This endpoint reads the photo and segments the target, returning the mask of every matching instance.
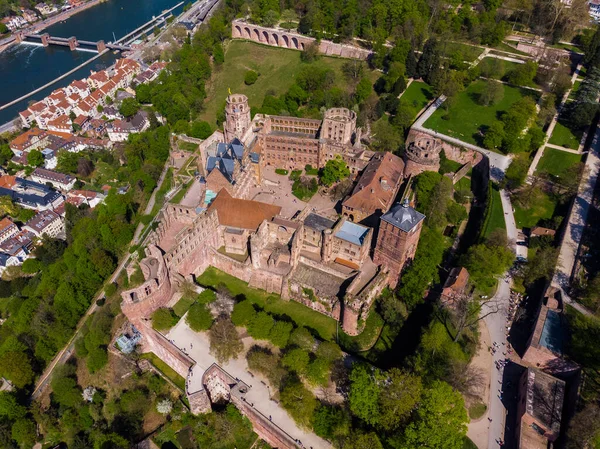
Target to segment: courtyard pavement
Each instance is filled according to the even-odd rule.
[[[243,354],[237,359],[219,365],[232,376],[241,380],[251,387],[245,397],[247,402],[256,410],[268,419],[271,418],[273,423],[295,440],[300,440],[304,448],[325,449],[333,448],[330,444],[309,431],[301,429],[277,401],[270,398],[276,393],[271,390],[267,381],[260,376],[250,374],[245,356]],[[210,353],[210,345],[207,333],[197,333],[190,329],[183,318],[177,325],[165,336],[197,362],[188,378],[189,385],[188,390],[194,392],[202,389],[201,380],[204,371],[214,363],[218,363]],[[253,344],[252,338],[243,338],[244,345],[246,350]]]

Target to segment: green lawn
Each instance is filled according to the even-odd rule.
[[[501,63],[503,70],[499,71],[495,71],[491,77],[495,79],[506,81],[509,73],[518,67],[522,65],[522,64],[510,61],[502,60]],[[486,57],[477,65],[483,73],[486,67],[493,64],[497,64],[498,59]],[[539,88],[541,87],[533,81],[531,84],[526,87]]]
[[[480,402],[477,402],[471,406],[468,410],[469,416],[472,420],[481,418],[485,413],[487,409],[486,405]]]
[[[384,320],[379,314],[372,310],[369,315],[365,324],[365,327],[362,333],[356,336],[350,336],[340,331],[340,345],[347,350],[354,352],[359,352],[369,350],[375,345],[378,340],[384,324]]]
[[[433,88],[425,82],[417,81],[413,81],[404,92],[400,98],[404,101],[408,102],[414,107],[417,112],[427,105],[434,97]]]
[[[513,53],[519,55],[527,56],[528,54],[515,48],[507,43],[503,42],[502,42],[495,47],[496,49],[504,51]],[[515,41],[506,41],[514,44],[512,45],[516,45],[518,43]]]
[[[504,217],[504,212],[502,206],[500,194],[496,187],[492,187],[491,204],[489,211],[489,217],[486,217],[484,224],[486,228],[482,231],[484,237],[488,237],[495,229],[506,229],[506,225]]]
[[[466,190],[471,191],[471,178],[467,176],[463,176],[454,186],[454,190],[457,191]]]
[[[442,107],[437,110],[425,123],[425,127],[451,136],[472,144],[482,146],[483,137],[482,132],[494,122],[498,120],[498,116],[505,111],[514,103],[526,95],[533,95],[532,91],[504,85],[504,96],[497,104],[485,107],[477,103],[478,96],[485,87],[486,83],[482,80],[477,80],[465,90],[458,94],[453,104],[448,111]]]
[[[567,123],[563,121],[559,118],[554,129],[548,143],[572,149],[578,149],[580,141],[583,135],[583,131],[575,129],[569,128]]]
[[[195,297],[189,298],[182,297],[173,307],[173,311],[178,317],[182,317],[196,300],[196,298]]]
[[[183,390],[185,390],[185,379],[153,353],[143,353],[142,358],[148,360],[160,371],[168,378],[178,387]]]
[[[187,192],[192,185],[193,184],[193,180],[181,186],[180,190],[177,193],[171,200],[170,202],[173,204],[179,204],[184,198]]]
[[[534,201],[531,207],[526,209],[520,206],[518,202],[513,202],[515,220],[518,228],[531,228],[537,225],[540,220],[551,218],[557,205],[556,201],[551,198],[548,194],[542,192],[539,198]]]
[[[577,93],[577,92],[581,85],[582,81],[578,80],[577,79],[574,83],[571,91],[568,98],[570,99],[574,99]]]
[[[580,162],[581,162],[581,155],[571,153],[547,147],[544,151],[544,153],[537,166],[537,171],[541,173],[548,173],[560,178],[566,176],[570,167]]]
[[[221,67],[215,68],[210,81],[207,85],[207,97],[204,103],[205,110],[200,115],[199,120],[205,120],[215,127],[217,114],[224,106],[229,89],[234,93],[239,93],[248,96],[250,107],[260,107],[268,90],[272,91],[277,95],[283,94],[294,84],[296,75],[305,63],[301,62],[299,51],[268,46],[240,40],[230,40],[227,45],[225,60]],[[331,68],[336,72],[336,78],[335,85],[349,91],[351,88],[342,75],[341,68],[346,59],[321,56],[314,64]],[[259,75],[258,79],[254,84],[249,86],[244,83],[245,73],[249,70],[255,70]],[[380,74],[372,70],[369,74],[374,82]]]
[[[465,436],[464,438],[463,447],[462,449],[477,449],[477,446],[469,438]]]
[[[193,152],[197,151],[199,145],[191,142],[187,142],[182,140],[177,141],[177,145],[180,149],[184,151]]]
[[[304,326],[315,330],[320,337],[325,340],[334,340],[336,335],[336,321],[295,301],[285,301],[275,294],[270,294],[265,291],[250,288],[247,283],[241,280],[223,272],[213,267],[209,267],[197,280],[200,285],[207,286],[215,288],[223,283],[233,296],[242,295],[253,303],[261,307],[266,311],[275,315],[287,315],[299,326]]]

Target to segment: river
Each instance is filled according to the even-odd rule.
[[[5,104],[45,84],[93,57],[96,53],[84,50],[70,51],[67,47],[51,46],[45,48],[40,45],[26,43],[13,46],[0,54],[0,80],[2,84],[0,91],[0,105]],[[52,36],[63,37],[75,36],[82,40],[96,41],[100,40],[113,41],[113,35],[118,39],[142,25],[155,16],[177,4],[181,0],[109,0],[75,15],[63,22],[50,26],[44,31]],[[0,112],[0,124],[14,119],[20,111],[25,109],[30,101],[42,99],[55,89],[67,85],[73,80],[87,77],[91,70],[99,70],[112,65],[118,56],[110,52],[48,88]],[[180,14],[182,7],[173,11],[174,15]]]

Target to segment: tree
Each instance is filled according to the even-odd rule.
[[[212,133],[211,127],[209,123],[205,121],[196,121],[192,123],[190,130],[190,136],[201,139],[205,139],[209,137]]]
[[[245,75],[244,80],[245,84],[248,85],[252,85],[257,81],[258,77],[258,73],[253,70],[248,70]]]
[[[344,446],[345,449],[384,449],[376,433],[373,432],[367,433],[354,432],[348,440]]]
[[[25,273],[32,274],[38,272],[42,268],[42,264],[39,260],[31,258],[32,259],[27,259],[23,262],[22,267],[23,272]]]
[[[152,95],[151,88],[149,84],[140,84],[135,88],[136,94],[136,98],[139,103],[146,104],[151,102],[152,100]]]
[[[408,449],[418,448],[445,449],[461,449],[466,432],[468,419],[462,396],[445,382],[435,381],[429,389],[425,390],[422,400],[416,412],[416,420],[410,423],[404,432],[404,446]]]
[[[280,348],[287,346],[293,326],[291,323],[283,321],[276,321],[274,325],[270,330],[269,339],[274,345]]]
[[[366,67],[364,62],[356,59],[352,59],[345,62],[342,66],[342,71],[347,79],[351,81],[355,82],[364,77]]]
[[[375,369],[367,365],[361,364],[355,364],[353,367],[349,377],[351,383],[348,398],[352,413],[366,422],[371,425],[377,425],[380,415],[379,404],[379,399],[381,391],[380,383],[381,377]]]
[[[236,359],[243,350],[243,345],[241,340],[235,327],[229,318],[225,316],[220,316],[211,328],[209,332],[210,348],[211,354],[213,354],[221,364],[225,363],[231,359]]]
[[[255,318],[257,313],[252,303],[248,300],[245,300],[235,304],[231,317],[233,324],[237,326],[246,326]]]
[[[347,166],[346,162],[342,159],[340,155],[336,155],[334,159],[329,160],[324,167],[320,176],[320,180],[324,185],[329,186],[348,177],[350,175],[350,171]]]
[[[379,410],[378,424],[387,431],[394,431],[407,421],[410,415],[420,401],[422,389],[422,385],[420,377],[398,369],[394,368],[387,373],[388,377],[379,396],[379,402],[378,406]]]
[[[288,368],[292,371],[301,374],[305,373],[309,362],[309,355],[305,350],[298,348],[291,350],[284,355],[282,359],[282,365]]]
[[[336,361],[341,359],[343,354],[341,349],[336,343],[328,341],[320,342],[315,354],[316,354],[317,358],[321,358],[327,361],[328,364],[331,364]]]
[[[9,350],[1,354],[0,361],[0,375],[1,375],[9,380],[18,388],[23,388],[31,383],[34,378],[34,374],[29,357],[22,350],[18,350]]]
[[[44,164],[44,157],[40,150],[31,150],[27,155],[27,161],[28,165],[36,167],[38,167]]]
[[[378,299],[378,302],[381,314],[387,324],[395,328],[399,329],[408,315],[408,311],[406,305],[396,297],[393,291],[389,289],[385,289]]]
[[[485,133],[483,143],[486,149],[497,149],[501,146],[504,139],[506,135],[504,129],[503,123],[499,121],[494,121],[489,127]]]
[[[362,78],[358,83],[356,87],[355,94],[355,98],[357,103],[361,103],[363,101],[371,94],[373,90],[371,81],[367,78]]]
[[[274,325],[274,321],[273,317],[266,312],[260,311],[248,324],[247,329],[249,334],[254,338],[260,340],[268,340],[271,330]]]
[[[323,404],[318,407],[313,416],[313,429],[316,434],[331,441],[332,440],[336,440],[348,436],[350,433],[352,423],[350,415],[347,410],[336,406]]]
[[[503,98],[504,94],[504,88],[502,84],[496,81],[492,80],[487,80],[483,90],[478,97],[478,103],[484,106],[492,105],[497,103]]]
[[[3,23],[0,23],[0,34],[6,34],[9,30],[7,26]]]
[[[51,384],[53,392],[53,400],[57,402],[57,403],[66,407],[74,407],[82,402],[82,393],[76,381],[73,377],[69,377],[62,375],[56,375],[52,380]]]
[[[535,62],[529,61],[523,64],[518,64],[513,70],[508,73],[507,78],[509,83],[519,86],[528,86],[533,84],[533,80],[537,72],[538,66]]]
[[[303,386],[301,382],[296,380],[288,383],[283,389],[280,394],[281,403],[292,417],[301,427],[309,429],[311,421],[318,404],[318,402],[311,392]]]
[[[315,339],[311,333],[304,327],[297,327],[291,334],[290,338],[288,342],[290,346],[293,345],[297,346],[307,351],[312,351],[315,344]]]
[[[129,118],[134,116],[139,110],[141,106],[135,98],[125,98],[122,102],[119,111],[124,117]]]
[[[22,418],[26,415],[27,411],[26,407],[19,404],[14,394],[7,392],[0,392],[0,417],[7,418],[11,420]]]
[[[404,140],[401,131],[396,127],[391,124],[388,120],[382,119],[373,124],[372,128],[374,141],[373,142],[373,147],[379,151],[385,151],[396,152]]]
[[[167,415],[171,413],[173,406],[173,405],[170,399],[166,398],[156,403],[158,404],[156,406],[157,411],[163,415]]]
[[[30,419],[24,418],[20,418],[13,423],[11,431],[12,437],[19,445],[22,449],[28,449],[34,446],[37,438],[37,434],[35,422]]]
[[[313,62],[318,59],[319,55],[319,41],[314,41],[307,45],[306,45],[300,56],[302,61],[308,63]]]
[[[186,315],[186,322],[190,327],[193,331],[200,332],[205,331],[209,329],[213,323],[213,318],[210,311],[206,305],[196,302],[191,306]]]
[[[169,329],[175,325],[178,321],[178,317],[174,313],[172,309],[163,307],[156,310],[152,315],[152,326],[156,329],[160,331],[165,331]]]
[[[503,186],[509,190],[513,190],[518,188],[522,186],[525,181],[529,167],[529,159],[526,154],[521,154],[514,157],[510,165],[506,171],[505,176],[502,182]]]

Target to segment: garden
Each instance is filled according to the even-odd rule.
[[[548,174],[558,178],[564,178],[569,175],[571,167],[572,167],[581,162],[582,158],[581,154],[576,154],[548,147],[546,147],[542,157],[537,165],[536,172]]]
[[[500,98],[497,102],[487,105],[480,104],[479,99],[487,87],[487,83],[483,80],[476,80],[463,91],[459,93],[447,109],[443,107],[438,108],[434,113],[425,123],[425,127],[475,145],[482,146],[485,132],[491,125],[497,122],[501,114],[506,111],[515,103],[525,97],[537,97],[536,93],[528,90],[501,84]]]
[[[561,117],[559,117],[548,143],[571,149],[578,149],[581,140],[583,135],[583,130],[574,127]]]

